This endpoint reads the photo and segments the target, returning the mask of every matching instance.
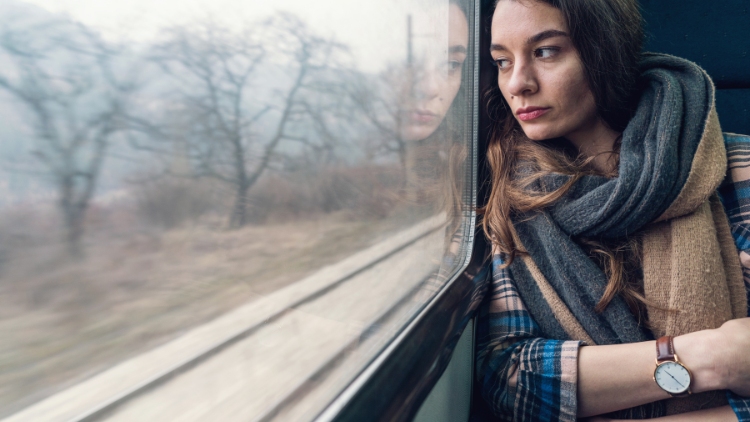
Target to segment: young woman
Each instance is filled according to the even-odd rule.
[[[451,1],[448,5],[448,21],[447,34],[437,34],[433,37],[423,36],[427,49],[426,54],[417,55],[416,61],[408,71],[409,75],[402,75],[405,93],[399,106],[404,114],[400,116],[399,135],[405,142],[414,142],[426,139],[433,135],[446,118],[462,84],[463,64],[466,58],[469,38],[468,21],[462,3]]]
[[[741,150],[750,146],[750,137],[722,135],[714,107],[714,88],[706,73],[693,63],[669,55],[641,54],[642,28],[636,0],[498,0],[491,24],[491,55],[498,69],[496,93],[489,106],[496,127],[487,151],[492,173],[492,190],[483,214],[483,228],[493,244],[493,281],[478,324],[477,375],[487,402],[501,420],[575,420],[582,417],[711,421],[750,420],[750,372],[750,321],[741,264],[750,262],[750,255],[737,250],[748,243],[743,232],[750,229],[750,219],[739,211],[750,199],[741,187],[750,179]]]
[[[401,111],[396,120],[396,128],[404,173],[404,186],[406,195],[401,198],[430,212],[446,211],[450,222],[447,232],[451,233],[462,218],[459,214],[461,189],[456,182],[464,178],[455,174],[462,171],[465,154],[464,142],[468,129],[467,97],[463,83],[466,76],[463,70],[469,47],[469,24],[465,2],[461,0],[451,0],[445,3],[434,5],[433,18],[447,18],[445,31],[434,31],[437,22],[428,19],[428,25],[416,28],[417,40],[413,47],[415,53],[412,61],[404,72],[396,74],[396,86],[400,87],[396,109]]]

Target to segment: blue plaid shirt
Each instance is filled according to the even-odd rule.
[[[482,387],[482,395],[493,411],[503,421],[575,421],[577,413],[577,362],[580,341],[562,341],[542,338],[541,330],[525,307],[515,287],[509,270],[501,267],[504,262],[499,254],[494,254],[491,266],[492,279],[487,298],[480,307],[477,325],[477,378]],[[730,222],[731,230],[740,256],[746,286],[750,296],[750,209],[750,137],[725,135],[730,175],[718,190]],[[740,422],[750,422],[750,400],[728,393],[729,401]]]

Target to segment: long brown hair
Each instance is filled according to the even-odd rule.
[[[483,230],[498,250],[507,256],[506,265],[510,265],[517,254],[524,254],[512,223],[513,217],[544,209],[558,200],[585,174],[601,174],[591,164],[593,157],[583,157],[571,146],[561,142],[531,141],[524,134],[495,83],[485,93],[492,127],[487,152],[487,160],[491,170],[492,188],[486,206],[481,209]],[[638,66],[643,39],[641,17],[636,0],[528,0],[546,3],[560,10],[567,23],[571,41],[579,53],[588,85],[593,94],[598,115],[613,130],[621,132],[633,115],[636,102]],[[640,285],[640,249],[637,237],[632,236],[624,239],[612,240],[584,238],[576,239],[605,273],[609,280],[604,295],[595,309],[602,312],[615,296],[620,295],[638,317],[642,317],[645,300]],[[538,192],[528,189],[529,185],[551,173],[570,175],[569,181],[559,188],[550,192]],[[523,175],[519,175],[519,165],[523,165]]]

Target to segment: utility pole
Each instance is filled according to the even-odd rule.
[[[407,14],[407,65],[411,68],[413,63],[412,40],[413,36],[412,29],[412,18],[411,14]]]

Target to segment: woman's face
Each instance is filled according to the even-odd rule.
[[[462,78],[462,66],[466,58],[468,41],[468,24],[465,16],[459,7],[454,4],[449,4],[447,46],[444,38],[436,37],[424,57],[418,57],[412,73],[412,82],[408,84],[411,92],[407,95],[407,99],[402,106],[404,110],[400,132],[403,140],[412,141],[425,139],[433,133],[444,119],[460,87]],[[435,42],[442,45],[435,46]]]
[[[604,123],[597,115],[594,97],[585,78],[583,65],[577,52],[568,35],[568,27],[560,10],[542,2],[530,0],[501,0],[497,5],[493,17],[491,29],[491,55],[498,68],[498,84],[504,98],[527,137],[533,140],[541,140],[564,136],[572,141]]]

